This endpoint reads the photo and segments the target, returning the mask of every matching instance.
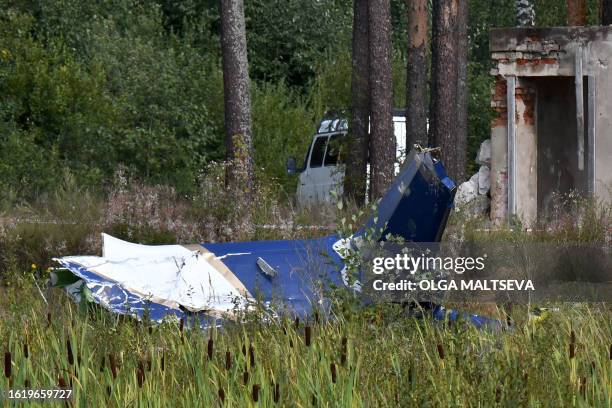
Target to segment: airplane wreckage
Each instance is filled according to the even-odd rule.
[[[230,319],[237,310],[249,307],[255,299],[268,306],[279,303],[289,314],[306,317],[313,309],[313,304],[320,304],[322,285],[344,286],[351,290],[359,290],[358,285],[350,284],[346,274],[346,247],[352,245],[368,231],[381,231],[377,241],[383,241],[389,236],[398,236],[409,242],[439,242],[452,208],[456,185],[447,175],[442,162],[432,155],[432,149],[415,149],[409,155],[404,166],[380,202],[375,213],[361,229],[346,240],[335,234],[313,239],[149,246],[131,243],[103,234],[103,256],[69,256],[56,259],[62,266],[55,273],[55,285],[64,287],[76,302],[93,301],[112,312],[160,322],[168,318],[191,320],[197,316],[202,327],[222,324],[224,319]],[[464,318],[479,327],[498,322],[483,317],[445,309],[440,305],[432,305],[427,310],[435,320]]]

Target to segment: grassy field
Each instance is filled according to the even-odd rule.
[[[227,324],[222,329],[190,330],[177,321],[157,326],[111,315],[99,309],[83,310],[69,301],[62,291],[46,290],[47,306],[37,288],[25,283],[5,288],[0,299],[0,335],[4,366],[0,389],[71,387],[74,392],[71,404],[75,406],[175,406],[190,407],[236,406],[322,406],[337,407],[420,406],[442,407],[455,406],[517,406],[552,407],[585,406],[609,407],[612,399],[612,314],[608,305],[567,305],[536,320],[527,318],[527,309],[517,307],[512,311],[516,324],[511,328],[497,331],[479,330],[466,323],[453,324],[409,317],[399,307],[379,306],[357,311],[339,307],[343,312],[305,322],[265,318],[260,314],[245,316],[242,324]]]
[[[215,330],[192,330],[176,321],[156,326],[110,314],[100,309],[84,309],[70,301],[63,291],[46,288],[47,272],[54,256],[100,253],[99,233],[103,231],[136,242],[152,244],[207,242],[234,239],[284,239],[325,234],[329,229],[308,229],[307,225],[344,225],[357,210],[348,206],[336,216],[318,216],[293,210],[289,204],[263,198],[258,200],[255,230],[248,236],[231,223],[236,217],[222,204],[224,191],[203,192],[201,199],[186,203],[170,191],[139,186],[112,190],[107,201],[102,201],[68,183],[65,189],[37,205],[5,209],[0,216],[0,356],[3,368],[0,374],[0,390],[69,387],[74,391],[70,406],[158,407],[271,406],[304,407],[453,407],[556,407],[581,406],[610,407],[612,402],[612,311],[609,304],[559,304],[538,318],[530,318],[528,307],[516,306],[511,312],[514,325],[503,330],[478,330],[466,323],[451,324],[412,317],[396,305],[357,307],[344,299],[331,312],[310,321],[279,320],[260,312]],[[610,242],[610,207],[598,211],[586,206],[527,234],[521,228],[486,233],[487,224],[451,217],[445,240],[493,239],[556,242]],[[462,310],[478,311],[492,317],[504,315],[489,305],[455,305]],[[11,406],[10,402],[0,400],[0,406]]]

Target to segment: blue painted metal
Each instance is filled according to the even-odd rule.
[[[448,217],[452,208],[456,189],[454,183],[448,176],[441,161],[435,159],[428,153],[420,153],[412,152],[406,161],[407,163],[398,175],[379,204],[377,213],[366,224],[365,228],[359,231],[356,236],[362,235],[367,230],[383,231],[380,239],[384,240],[388,234],[401,237],[410,242],[439,242],[444,231]]]
[[[292,312],[299,315],[306,315],[311,309],[311,303],[321,298],[316,289],[323,288],[328,288],[332,285],[339,286],[343,285],[340,273],[344,265],[339,255],[333,250],[332,245],[340,238],[334,234],[320,239],[302,240],[262,241],[227,243],[203,244],[201,245],[221,259],[224,263],[255,297],[265,302],[271,302],[275,301],[290,307]],[[270,278],[259,269],[256,262],[259,256],[279,273],[275,278]]]

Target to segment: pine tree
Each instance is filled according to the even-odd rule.
[[[359,206],[365,202],[369,137],[368,128],[370,101],[369,72],[368,0],[354,0],[353,5],[352,73],[351,84],[352,101],[351,120],[349,131],[349,139],[344,188],[344,196],[348,199],[353,199]]]
[[[250,84],[248,69],[248,64],[243,0],[220,0],[221,32],[221,44],[223,67],[225,119],[225,135],[226,157],[229,164],[227,175],[227,184],[234,195],[236,204],[240,207],[237,212],[243,223],[241,227],[248,228],[252,227],[250,217],[253,187],[252,138]]]
[[[371,95],[370,100],[370,127],[371,131],[369,148],[371,169],[371,191],[372,199],[376,199],[383,195],[394,176],[394,169],[396,145],[392,119],[393,99],[391,37],[391,21],[390,0],[369,0],[369,64],[370,70],[369,74]]]
[[[407,66],[406,95],[406,147],[408,151],[414,144],[427,145],[427,85],[428,81],[427,74],[428,18],[428,0],[406,0],[407,11],[408,41]]]

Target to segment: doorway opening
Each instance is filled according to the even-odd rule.
[[[588,191],[587,172],[588,165],[586,154],[589,150],[588,141],[588,120],[589,116],[587,99],[588,91],[588,77],[583,77],[583,118],[584,128],[580,135],[583,140],[582,164],[579,163],[579,152],[577,116],[577,104],[575,78],[572,76],[560,77],[539,77],[533,81],[537,94],[536,124],[537,134],[537,200],[538,220],[544,222],[563,201],[561,198],[573,192],[585,197]]]

